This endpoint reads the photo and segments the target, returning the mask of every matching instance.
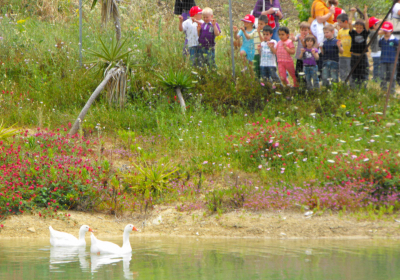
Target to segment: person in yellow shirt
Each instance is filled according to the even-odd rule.
[[[341,28],[338,33],[337,39],[341,41],[343,50],[343,53],[339,55],[339,73],[340,79],[343,83],[351,71],[351,54],[350,50],[351,46],[351,37],[349,34],[349,16],[346,14],[342,14],[338,15],[337,20],[337,21],[340,28]]]

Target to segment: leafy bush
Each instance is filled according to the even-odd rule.
[[[298,17],[300,22],[306,21],[306,23],[311,16],[311,9],[313,1],[314,0],[292,0],[292,1],[295,6],[295,8],[298,12]]]
[[[207,193],[205,198],[206,204],[207,207],[210,212],[214,213],[216,212],[221,213],[224,211],[223,200],[226,192],[223,190],[213,190]]]

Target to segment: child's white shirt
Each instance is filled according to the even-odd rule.
[[[188,47],[191,47],[198,46],[199,42],[198,41],[199,38],[197,28],[198,24],[195,22],[190,18],[185,21],[182,23],[183,30],[186,34],[186,37],[188,41],[187,44]],[[203,20],[199,20],[199,22],[204,23],[204,21]]]
[[[394,18],[399,19],[400,19],[400,15],[399,17],[398,13],[400,10],[400,3],[396,3],[393,7],[392,12],[392,16],[395,15]]]
[[[277,41],[272,39],[270,41],[266,42],[265,41],[261,42],[261,55],[260,66],[265,67],[276,67],[277,64],[276,63],[277,59],[275,54],[273,54],[269,46],[268,47],[268,43],[274,43],[274,47],[275,49],[277,45]]]

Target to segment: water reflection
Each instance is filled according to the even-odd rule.
[[[92,274],[96,272],[103,266],[104,266],[117,263],[121,261],[123,262],[123,268],[124,278],[129,280],[133,279],[133,274],[130,270],[130,262],[132,258],[132,254],[122,255],[124,256],[118,255],[101,255],[91,254],[91,270]]]
[[[58,264],[63,264],[75,262],[79,261],[81,270],[84,270],[89,268],[89,264],[87,260],[86,259],[86,248],[84,247],[55,247],[51,246],[50,249],[50,256],[49,260],[50,264],[50,270],[54,269],[58,269],[57,263]]]
[[[400,242],[396,240],[350,240],[346,241],[326,240],[293,241],[287,240],[249,240],[182,238],[136,238],[132,241],[133,253],[125,256],[105,255],[91,255],[88,248],[60,248],[48,246],[48,240],[38,241],[7,241],[0,238],[0,279],[42,279],[46,280],[85,279],[107,280],[112,279],[133,279],[137,277],[144,279],[162,279],[168,280],[183,279],[198,280],[209,279],[218,280],[233,279],[237,280],[260,279],[280,279],[284,280],[301,279],[359,280],[370,279],[377,280],[400,279]]]
[[[50,252],[49,265],[50,271],[61,272],[60,265],[71,263],[79,262],[82,272],[90,271],[94,277],[101,267],[117,263],[122,261],[123,265],[123,270],[124,278],[129,280],[133,280],[133,274],[130,270],[130,263],[132,259],[132,254],[122,255],[101,255],[91,254],[87,252],[85,247],[56,247],[50,246]],[[90,263],[87,258],[90,254]]]

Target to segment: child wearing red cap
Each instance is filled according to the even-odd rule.
[[[183,17],[183,21],[185,21],[188,19],[189,15],[189,11],[191,7],[196,6],[195,1],[193,0],[177,0],[175,1],[174,14],[176,15],[180,15]],[[185,39],[183,50],[183,54],[185,57],[188,53],[187,46],[187,39]]]
[[[370,44],[371,56],[373,60],[373,80],[377,83],[380,78],[380,73],[379,68],[380,64],[381,50],[380,50],[378,37],[377,35],[373,41],[372,39],[373,37],[377,31],[378,26],[379,27],[381,20],[374,17],[369,18],[369,24],[370,32],[369,37],[372,41]]]
[[[391,73],[392,73],[395,62],[397,48],[399,44],[399,40],[393,36],[393,24],[390,22],[384,22],[381,28],[385,35],[379,40],[379,47],[381,47],[381,87],[383,90],[387,90],[387,85],[390,81]],[[395,90],[394,82],[390,90],[393,95]]]
[[[242,20],[240,20],[244,22],[244,27],[241,27],[240,30],[235,26],[233,27],[234,35],[235,40],[239,41],[242,37],[243,43],[240,49],[240,54],[244,61],[246,66],[247,63],[252,66],[255,53],[254,38],[256,34],[256,29],[254,29],[255,16],[248,14]],[[242,71],[243,72],[247,70],[247,65]]]
[[[189,55],[193,66],[199,66],[198,52],[199,38],[198,33],[197,26],[203,24],[202,15],[202,10],[197,6],[195,6],[190,9],[189,14],[191,18],[190,18],[183,22],[183,17],[179,15],[179,31],[186,33],[187,43],[189,50]]]

